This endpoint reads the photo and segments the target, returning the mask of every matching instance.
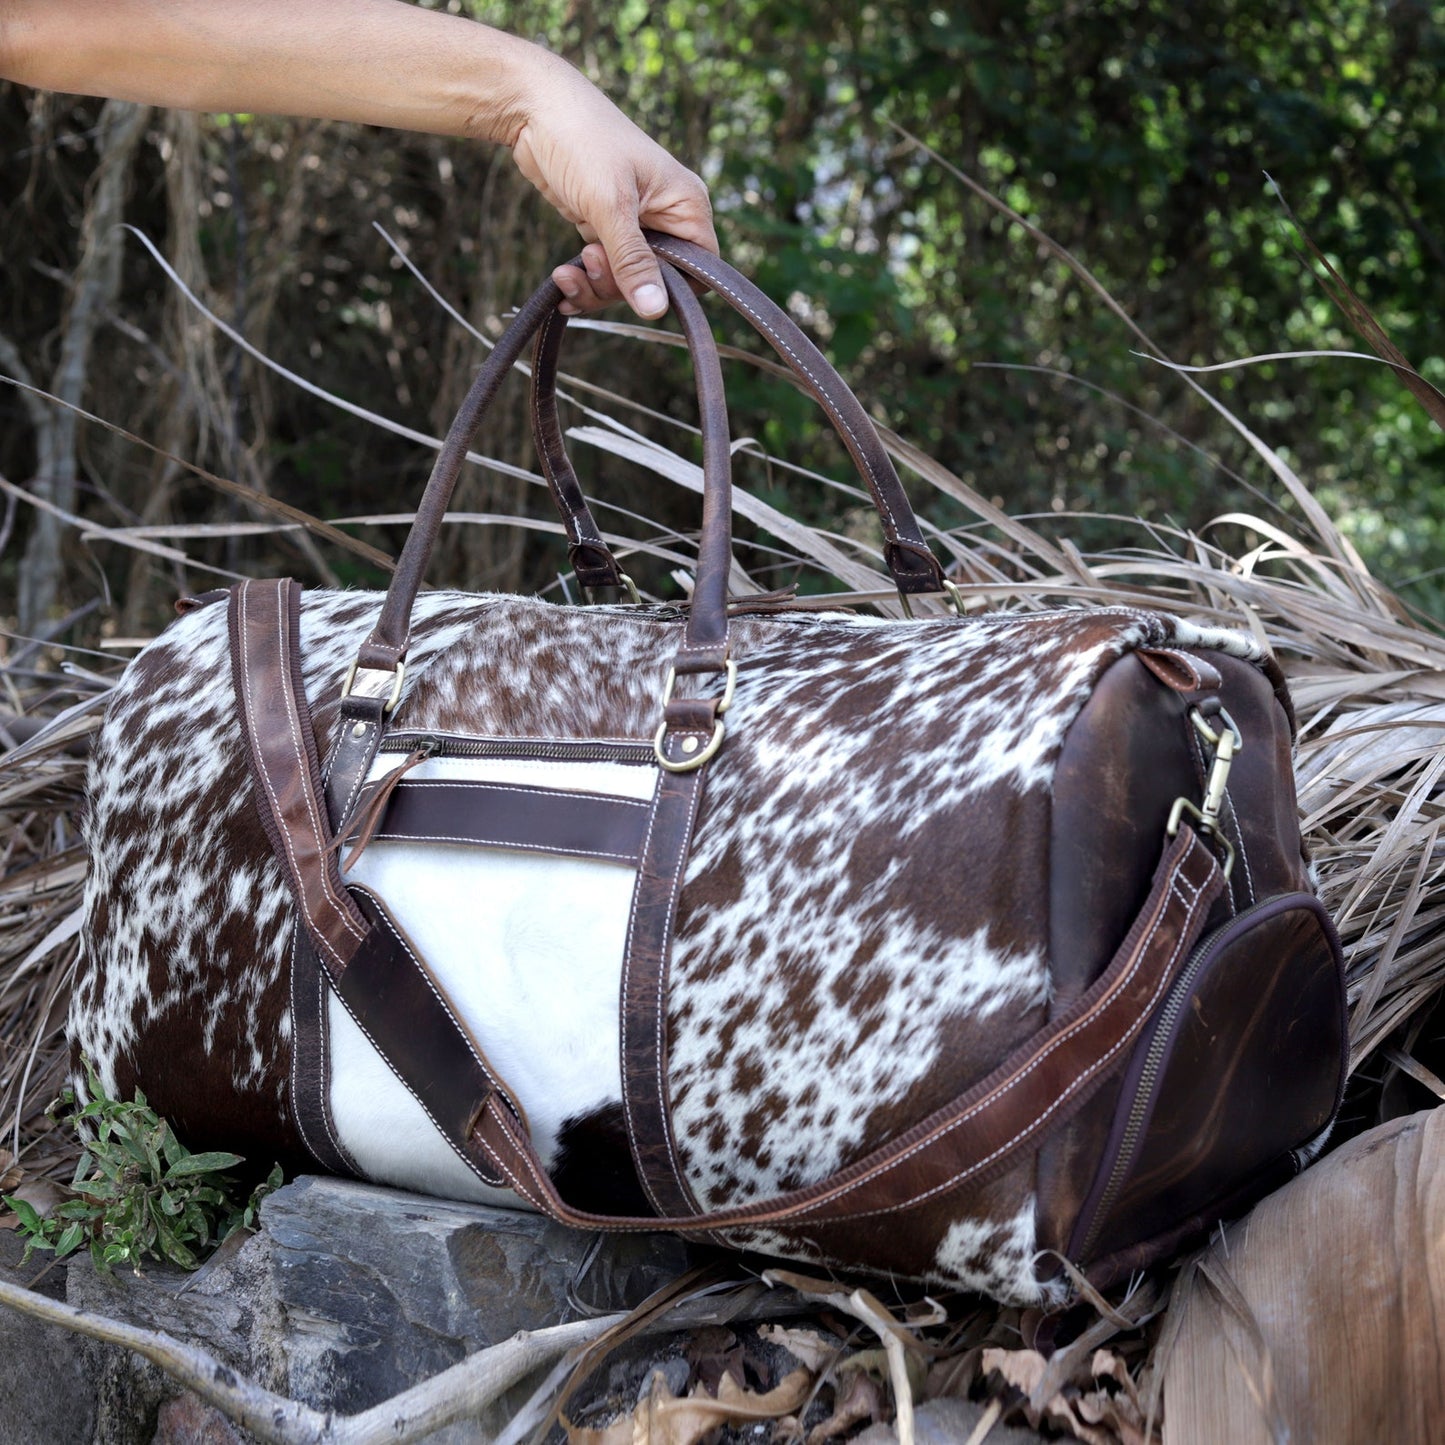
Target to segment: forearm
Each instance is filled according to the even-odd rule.
[[[701,181],[642,132],[570,65],[537,46],[473,22],[396,0],[0,0],[0,76],[42,88],[200,111],[281,114],[357,122],[499,142],[509,147],[521,172],[584,237],[586,271],[564,266],[553,272],[569,314],[606,304],[621,294],[643,316],[657,316],[667,307],[658,266],[643,237],[643,227],[656,228],[718,250],[707,194]]]
[[[148,0],[0,0],[0,75],[40,88],[114,97],[191,110],[293,114],[480,138],[510,145],[547,90],[568,86],[570,67],[525,41],[455,16],[420,9],[398,0]]]

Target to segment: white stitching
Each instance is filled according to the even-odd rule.
[[[449,1135],[417,1091],[397,1068],[344,996],[337,990],[337,998],[378,1055],[397,1079],[416,1101],[444,1141],[471,1171],[490,1187],[500,1187],[496,1181],[487,1178],[467,1154]]]
[[[289,583],[282,583],[277,592],[279,605],[277,610],[279,673],[286,704],[288,733],[297,764],[302,793],[314,838],[321,844],[326,837],[326,831],[320,819],[313,790],[306,780],[309,775],[306,755],[297,727],[297,719],[300,709],[292,684],[291,657],[289,642],[288,611]],[[352,920],[344,902],[338,898],[332,885],[329,868],[323,865],[320,871],[323,891],[336,908],[345,927],[359,942],[367,936]],[[318,850],[324,861],[326,852],[323,846]]]
[[[531,844],[496,838],[390,832],[380,827],[373,836],[375,841],[421,842],[443,844],[468,845],[505,851],[520,851],[569,857],[594,858],[635,864],[640,856],[640,852],[622,853],[559,845]]]
[[[316,1157],[316,1151],[311,1145],[299,1102],[300,1095],[299,1076],[299,1041],[301,1034],[298,1024],[296,980],[297,928],[293,925],[288,985],[292,1023],[292,1056],[290,1073],[293,1104],[298,1129],[308,1150]]]
[[[292,840],[283,820],[279,800],[272,785],[268,770],[263,764],[257,770],[270,801],[277,831],[290,861],[293,875],[301,885],[296,891],[298,903],[307,919],[311,935],[319,940],[338,967],[344,970],[345,962],[330,941],[321,931],[311,911],[297,862]],[[241,672],[247,713],[254,732],[256,716],[251,686],[250,655],[246,625],[246,601],[248,590],[252,584],[248,582],[240,587],[236,595],[238,611],[237,635],[241,658]],[[256,751],[260,746],[258,737]]]
[[[640,869],[634,881],[634,889],[625,943],[620,993],[620,1055],[623,1079],[622,1098],[627,1131],[635,1152],[640,1152],[631,1106],[631,1091],[626,1084],[630,1011],[627,1006],[633,969],[633,945],[643,877]],[[644,861],[647,857],[660,803],[663,774],[659,769],[641,855]],[[666,1213],[657,1201],[644,1171],[639,1170],[639,1180],[654,1208],[661,1215]]]
[[[940,1193],[946,1192],[988,1166],[992,1161],[1006,1153],[1021,1139],[1033,1131],[1077,1092],[1080,1086],[1099,1073],[1119,1050],[1127,1046],[1133,1037],[1132,1033],[1122,1037],[1069,1086],[1058,1098],[1010,1139],[991,1153],[945,1181],[919,1194],[891,1203],[886,1208],[857,1212],[841,1216],[829,1215],[829,1222],[861,1218],[914,1206]],[[1167,986],[1170,973],[1187,936],[1187,928],[1181,932],[1158,985],[1141,1012],[1146,1016]],[[1198,889],[1192,902],[1179,894],[1186,907],[1186,921],[1191,918],[1198,904]],[[890,1163],[868,1178],[875,1179],[893,1167]],[[954,1125],[923,1142],[917,1148],[949,1131]],[[1171,892],[1179,893],[1171,884]],[[1150,933],[1157,931],[1158,924]]]
[[[692,1191],[683,1176],[675,1150],[674,1132],[671,1126],[666,1089],[663,1046],[666,1020],[665,997],[666,966],[677,899],[685,867],[679,866],[672,874],[664,917],[664,926],[659,949],[659,967],[657,971],[655,1050],[657,1065],[657,1100],[671,1171],[684,1199],[692,1197]],[[684,837],[690,838],[701,796],[701,786],[692,786]]]
[[[1250,867],[1242,824],[1226,788],[1224,801],[1227,809],[1226,816],[1233,825],[1238,857],[1243,866],[1243,875],[1249,903],[1254,904],[1257,900]]]
[[[1122,1048],[1126,1046],[1132,1035],[1125,1035],[1040,1114],[996,1150],[945,1181],[921,1193],[890,1202],[886,1207],[827,1217],[830,1223],[887,1213],[914,1206],[955,1186],[988,1166],[1062,1106]],[[1090,1021],[1084,1017],[1052,1042],[1019,1074],[943,1128],[928,1136],[903,1154],[819,1199],[818,1203],[831,1202],[886,1175],[916,1153],[952,1132],[989,1102],[1015,1087],[1047,1054]],[[1141,1010],[1146,1016],[1168,984],[1171,969],[1188,935],[1188,925],[1198,908],[1203,888],[1192,888],[1178,875],[1171,882],[1169,890],[1185,904],[1184,925],[1154,992]],[[1137,963],[1118,981],[1121,986],[1137,971],[1151,940],[1163,924],[1167,910],[1161,909],[1157,920],[1139,944]],[[1180,867],[1200,843],[1191,835],[1189,846],[1180,859]],[[1184,888],[1194,896],[1186,898]]]
[[[337,826],[342,827],[349,818],[356,799],[364,785],[368,769],[358,768],[353,778],[352,786],[337,814]],[[362,720],[368,735],[376,729],[376,723]],[[337,749],[337,757],[345,746],[344,735]],[[365,746],[364,738],[359,740]]]
[[[503,1085],[474,1047],[469,1033],[459,1020],[445,996],[436,987],[429,972],[412,950],[406,938],[399,929],[392,927],[383,903],[375,893],[364,885],[354,884],[354,889],[370,899],[376,905],[383,930],[399,944],[462,1038],[470,1054],[494,1089],[503,1093]]]
[[[816,1210],[886,1176],[917,1153],[950,1134],[994,1100],[1016,1087],[1052,1052],[1092,1020],[1086,1015],[1050,1042],[1020,1072],[944,1126],[928,1135],[902,1154],[877,1165],[854,1180],[821,1194],[800,1212],[799,1222]],[[825,1219],[830,1223],[894,1212],[917,1204],[956,1185],[986,1167],[1060,1107],[1129,1040],[1126,1035],[1042,1113],[1034,1117],[1020,1132],[985,1158],[925,1192],[894,1201],[882,1208],[841,1215],[829,1213]],[[1188,925],[1199,905],[1204,888],[1191,886],[1180,874],[1185,862],[1201,844],[1191,832],[1186,850],[1181,855],[1168,890],[1186,905],[1184,925],[1154,993],[1145,1005],[1146,1013],[1167,984],[1172,965],[1188,935]],[[1135,963],[1116,983],[1115,994],[1139,970],[1151,939],[1163,924],[1168,910],[1161,907],[1156,920],[1137,946]],[[737,1226],[758,1222],[768,1223],[766,1208],[760,1207],[757,1217],[738,1219]],[[723,1229],[737,1227],[724,1222],[709,1227]],[[794,1221],[785,1219],[777,1222],[787,1226]]]
[[[324,1067],[320,1081],[327,1086],[321,1091],[320,1110],[323,1126],[341,1158],[359,1174],[360,1170],[350,1152],[340,1141],[334,1129],[329,1093],[330,1058],[329,1054],[330,1032],[328,1024],[326,978],[324,970],[317,968],[318,1031],[323,1047],[322,1059]]]
[[[651,807],[649,803],[640,799],[576,789],[531,787],[526,785],[491,782],[484,779],[426,779],[408,780],[397,785],[411,791],[426,788],[453,790],[468,789],[502,791],[544,798],[569,800],[577,798],[645,810]]]

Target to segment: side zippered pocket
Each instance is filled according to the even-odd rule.
[[[1304,892],[1267,899],[1226,922],[1194,948],[1133,1050],[1099,1169],[1074,1226],[1068,1257],[1084,1266],[1164,1237],[1226,1203],[1238,1209],[1241,1187],[1259,1178],[1262,1194],[1283,1170],[1293,1172],[1292,1152],[1328,1126],[1338,1107],[1344,1081],[1346,1029],[1342,966],[1337,936],[1318,898]]]

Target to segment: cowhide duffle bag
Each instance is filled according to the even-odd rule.
[[[697,247],[654,237],[697,369],[705,456],[704,518],[691,605],[566,607],[506,596],[417,591],[463,457],[489,399],[535,332],[535,437],[586,587],[623,584],[565,457],[555,398],[561,295],[549,282],[524,306],[491,355],[449,433],[389,591],[383,596],[254,581],[191,603],[118,684],[94,755],[87,830],[93,861],[71,1035],[112,1091],[139,1086],[188,1140],[455,1198],[520,1204],[588,1229],[693,1231],[783,1257],[868,1269],[1036,1304],[1066,1297],[1060,1257],[1107,1283],[1248,1204],[1300,1168],[1330,1127],[1343,1085],[1345,1026],[1340,952],[1303,858],[1291,771],[1292,715],[1277,666],[1249,637],[1126,606],[896,620],[730,600],[729,442],[717,351],[684,272],[721,294],[765,336],[838,428],[882,516],[886,560],[903,598],[950,591],[868,416],[794,324],[747,281]]]

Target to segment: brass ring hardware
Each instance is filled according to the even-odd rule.
[[[693,771],[707,763],[720,749],[725,731],[721,718],[731,704],[735,693],[737,670],[735,660],[725,659],[726,682],[723,696],[717,704],[713,732],[710,740],[695,753],[679,761],[669,760],[664,751],[667,728],[665,715],[654,736],[654,751],[658,764],[668,772],[681,773]],[[676,682],[676,668],[670,667],[667,674],[662,705],[664,712],[673,695]],[[689,743],[697,744],[694,738],[686,738],[682,745],[685,752]]]
[[[716,715],[720,716],[726,713],[732,702],[736,686],[737,666],[734,660],[726,659],[725,664],[726,679],[724,693],[716,708]],[[664,710],[672,699],[676,682],[676,667],[669,667],[664,690],[662,705]]]
[[[370,673],[383,677],[391,675],[381,669],[360,668],[359,658],[350,666],[340,694],[343,700],[353,693],[358,671]],[[389,697],[383,708],[383,715],[389,715],[395,708],[400,699],[405,671],[405,663],[398,663],[394,675],[394,680]],[[380,696],[379,692],[374,692],[364,689],[360,695],[367,696]]]
[[[1190,708],[1191,720],[1196,729],[1208,744],[1213,747],[1218,747],[1226,734],[1214,730],[1198,708]],[[1232,735],[1231,753],[1236,754],[1243,749],[1243,740],[1241,732],[1229,713],[1221,707],[1217,714],[1227,727],[1228,735]]]
[[[1197,806],[1181,795],[1174,802],[1166,830],[1167,836],[1172,839],[1176,836],[1184,814],[1190,814],[1198,825],[1200,832],[1206,835],[1222,847],[1224,855],[1222,865],[1223,876],[1227,881],[1230,877],[1235,859],[1235,849],[1231,841],[1219,831],[1215,823]]]
[[[713,733],[708,743],[696,753],[679,762],[670,759],[663,753],[667,724],[665,718],[654,736],[654,752],[659,765],[665,770],[675,773],[684,773],[696,770],[709,761],[720,750],[725,730],[722,720],[715,721]],[[687,738],[684,742],[684,747],[695,739]]]
[[[957,616],[962,618],[965,614],[965,604],[962,592],[956,583],[946,577],[943,581],[943,593],[948,596],[950,605]],[[908,595],[899,588],[898,594],[904,615],[907,620],[916,620]]]
[[[642,605],[643,600],[640,596],[640,592],[630,575],[619,570],[618,575],[619,581],[617,585],[627,593],[627,605]],[[595,605],[595,588],[583,587],[589,605]]]

